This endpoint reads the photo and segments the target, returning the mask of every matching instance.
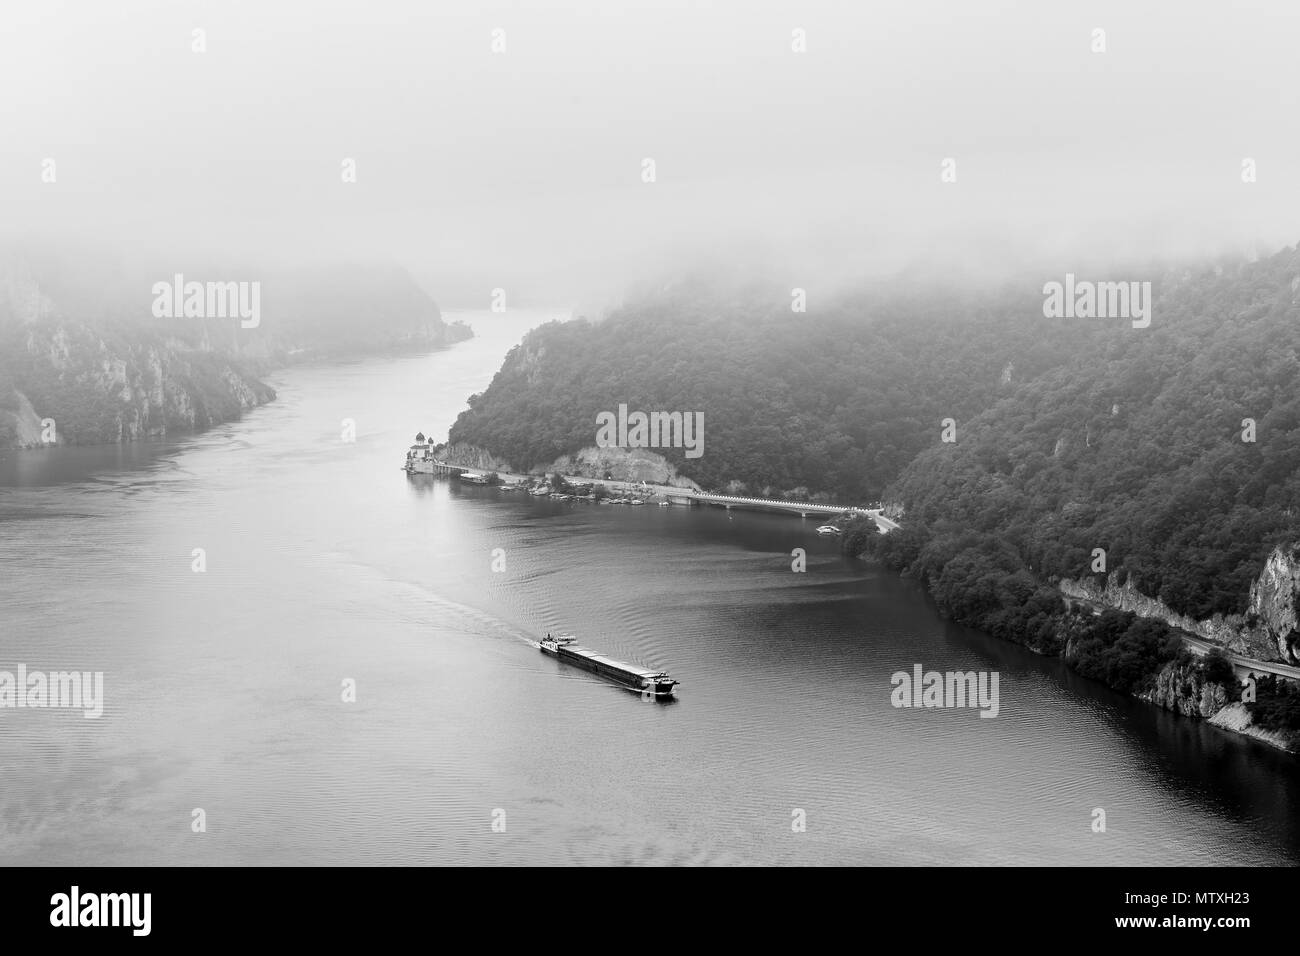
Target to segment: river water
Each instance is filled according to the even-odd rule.
[[[272,378],[279,400],[230,425],[170,443],[6,453],[0,460],[0,669],[104,671],[104,716],[86,720],[78,710],[0,709],[0,863],[41,864],[833,863],[838,864],[1294,864],[1300,857],[1296,760],[1262,745],[1121,697],[1021,649],[943,621],[915,583],[843,558],[810,519],[705,508],[632,508],[539,500],[398,470],[417,429],[441,439],[471,393],[482,390],[523,332],[552,314],[465,314],[478,338],[435,354],[288,370]],[[539,654],[532,640],[562,628],[609,655],[666,668],[682,682],[677,702],[653,703]],[[891,707],[891,674],[914,668],[998,672],[999,716],[985,720],[976,709]],[[793,549],[806,549],[807,572],[792,571]],[[342,441],[343,419],[355,421],[356,441]],[[1105,832],[1093,832],[1094,809],[1105,811]]]

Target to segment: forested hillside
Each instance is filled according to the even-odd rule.
[[[555,323],[534,331],[509,356],[488,389],[475,397],[451,431],[450,440],[480,446],[520,468],[541,466],[595,442],[597,413],[627,404],[630,410],[703,412],[706,437],[703,456],[690,460],[678,448],[662,451],[683,474],[710,488],[741,481],[751,493],[778,494],[796,489],[847,502],[876,499],[914,457],[937,439],[941,417],[970,418],[1013,390],[1016,383],[1064,363],[1081,350],[1096,350],[1115,329],[1083,324],[1044,330],[1039,290],[1021,283],[976,296],[948,290],[919,295],[893,286],[840,297],[806,313],[791,312],[789,290],[760,286],[724,296],[702,283],[686,283],[624,307],[601,322]]]
[[[1193,619],[1245,611],[1250,587],[1271,548],[1300,540],[1300,260],[1291,250],[1265,261],[1222,269],[1208,268],[1163,285],[1151,328],[1135,329],[1022,384],[981,414],[958,423],[957,442],[934,442],[906,468],[887,494],[906,502],[909,523],[953,535],[977,532],[1011,546],[1024,564],[1042,577],[1078,577],[1091,572],[1094,548],[1106,551],[1106,569]]]
[[[1012,614],[1017,629],[1048,608],[1031,606],[1033,595],[1057,578],[1091,574],[1095,548],[1106,551],[1106,568],[1191,618],[1246,612],[1251,585],[1272,548],[1300,543],[1300,257],[1291,248],[1263,261],[1216,261],[1137,278],[1154,282],[1152,325],[1136,329],[1127,318],[1049,319],[1043,313],[1043,276],[978,291],[892,286],[850,293],[805,314],[792,313],[782,289],[754,288],[720,297],[695,283],[677,287],[623,308],[602,322],[557,324],[538,329],[511,353],[499,374],[451,429],[451,440],[479,446],[523,469],[594,444],[596,413],[626,403],[631,409],[704,412],[706,441],[701,459],[663,451],[682,473],[713,489],[738,480],[756,495],[806,491],[847,503],[883,498],[906,506],[905,532],[885,544],[890,562],[925,575],[948,613],[997,630],[997,614]],[[942,442],[942,420],[955,420],[955,441]]]

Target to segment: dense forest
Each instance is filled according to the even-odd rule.
[[[534,331],[509,356],[487,391],[470,399],[470,408],[452,427],[450,439],[484,447],[520,468],[537,468],[595,442],[597,412],[617,409],[703,412],[706,438],[702,457],[689,459],[677,448],[663,451],[682,474],[715,489],[736,481],[752,494],[780,494],[803,488],[809,495],[851,502],[878,498],[905,466],[936,439],[941,417],[971,417],[1014,389],[1014,383],[1057,366],[1106,333],[1088,325],[1059,328],[1059,334],[1042,334],[1041,296],[1035,287],[1013,286],[977,299],[952,290],[918,296],[900,284],[842,296],[815,311],[792,313],[789,291],[760,285],[722,292],[699,280],[671,286],[622,308],[600,322],[554,323]]]
[[[1093,548],[1105,549],[1107,566],[1147,594],[1194,618],[1245,611],[1250,584],[1271,548],[1300,540],[1300,259],[1290,250],[1265,261],[1208,269],[1166,285],[1156,302],[1157,321],[1032,379],[959,427],[956,443],[933,443],[905,468],[888,493],[906,502],[910,521],[989,533],[1010,544],[1028,567],[1045,577],[1076,577],[1090,572]]]
[[[534,468],[594,443],[596,412],[618,408],[704,412],[704,455],[691,460],[678,448],[663,451],[682,474],[710,487],[773,495],[799,491],[848,504],[885,498],[905,504],[909,524],[991,536],[1006,553],[996,560],[1021,566],[1041,579],[1089,574],[1095,547],[1106,550],[1107,566],[1171,608],[1194,617],[1244,611],[1250,584],[1273,545],[1300,542],[1300,259],[1288,250],[1261,261],[1220,262],[1160,273],[1155,282],[1155,320],[1140,330],[1124,319],[1046,319],[1040,278],[981,290],[877,288],[843,294],[818,312],[793,313],[781,290],[755,286],[722,296],[702,283],[681,284],[618,311],[603,321],[554,324],[538,329],[510,354],[497,377],[452,427],[450,440],[482,447],[519,468]],[[942,420],[955,422],[954,441],[942,441]],[[1246,418],[1254,421],[1252,441],[1242,441]]]

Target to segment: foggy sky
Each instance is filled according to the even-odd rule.
[[[601,0],[528,4],[451,0],[277,2],[273,0],[2,0],[0,15],[0,235],[104,240],[119,249],[195,250],[286,259],[392,256],[445,304],[486,304],[493,286],[533,303],[566,304],[612,295],[628,281],[705,261],[739,261],[807,286],[893,271],[916,260],[975,270],[1015,269],[1039,256],[1067,264],[1108,257],[1196,254],[1260,242],[1268,250],[1300,239],[1300,124],[1296,120],[1300,8],[1293,0],[1250,4],[1179,2],[717,2]],[[956,160],[957,182],[940,183],[940,162]],[[356,160],[357,183],[340,182],[343,158]],[[1257,161],[1258,183],[1240,181],[1245,157]],[[1105,29],[1107,53],[1091,53],[1092,29]],[[807,53],[791,52],[793,29],[807,31]],[[45,158],[56,161],[57,183],[40,182]],[[645,157],[656,162],[657,183],[640,181]],[[506,53],[491,52],[492,30],[505,31]],[[206,30],[206,53],[192,52],[194,28]]]

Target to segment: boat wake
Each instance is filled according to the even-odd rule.
[[[448,599],[431,590],[427,585],[392,577],[379,568],[360,563],[350,556],[335,552],[322,555],[333,561],[337,568],[350,574],[368,578],[369,582],[392,592],[395,598],[389,605],[390,612],[400,621],[419,626],[434,625],[461,633],[488,638],[502,638],[516,640],[537,650],[540,646],[539,641],[530,633],[484,610]]]

